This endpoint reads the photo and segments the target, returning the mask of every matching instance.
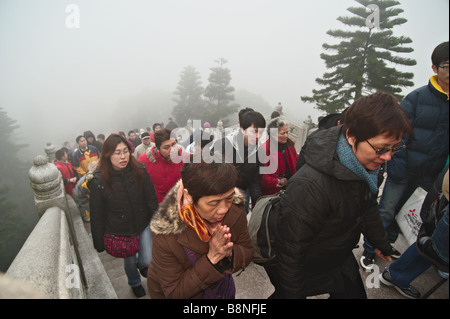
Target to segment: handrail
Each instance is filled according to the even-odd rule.
[[[70,234],[69,225],[64,211],[57,207],[52,207],[47,209],[26,241],[7,271],[6,275],[12,278],[19,279],[32,284],[49,298],[66,299],[64,298],[77,299],[82,299],[86,298],[86,293],[85,289],[81,283],[81,276],[79,274],[74,274],[79,268],[74,251]]]
[[[35,288],[49,298],[91,299],[98,298],[117,299],[117,296],[97,253],[93,247],[92,240],[89,236],[79,213],[78,207],[70,196],[66,195],[63,185],[61,175],[53,163],[49,163],[46,156],[37,156],[34,160],[34,166],[29,170],[30,183],[35,195],[35,202],[40,219],[6,272],[7,279],[17,279]],[[10,288],[13,296],[14,286]]]

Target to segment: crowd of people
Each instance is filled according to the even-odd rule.
[[[253,250],[247,225],[247,216],[261,196],[276,194],[283,190],[279,204],[275,209],[277,216],[275,247],[277,253],[275,263],[266,269],[276,292],[270,298],[299,298],[326,293],[332,298],[368,298],[352,251],[363,234],[364,238],[364,253],[359,263],[364,269],[371,269],[378,258],[388,261],[397,260],[381,274],[380,280],[410,298],[420,298],[420,293],[409,283],[432,264],[448,275],[448,177],[438,190],[447,189],[444,204],[433,227],[403,254],[393,247],[398,234],[395,224],[395,215],[418,186],[431,193],[433,184],[448,168],[449,138],[449,48],[446,42],[436,47],[432,55],[432,68],[436,74],[430,78],[429,84],[408,94],[401,103],[391,93],[379,92],[358,98],[341,114],[330,115],[319,122],[319,129],[309,136],[301,150],[297,150],[289,136],[289,127],[286,118],[274,112],[267,124],[263,115],[251,108],[241,109],[238,116],[239,129],[225,136],[214,136],[207,122],[186,141],[179,141],[173,130],[178,126],[171,120],[164,126],[158,123],[142,132],[131,131],[112,133],[107,137],[87,131],[76,138],[77,148],[72,151],[68,145],[57,151],[55,164],[61,172],[67,194],[73,196],[79,207],[83,220],[91,223],[94,248],[124,259],[124,267],[130,287],[138,298],[145,295],[140,276],[146,277],[150,298],[235,298],[235,289],[232,274],[245,269],[252,260]],[[387,162],[387,177],[379,204],[377,198]],[[436,206],[435,200],[426,200],[423,209]],[[262,174],[260,169],[275,164],[274,170]],[[201,152],[200,161],[191,160]]]

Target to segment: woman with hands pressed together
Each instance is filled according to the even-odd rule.
[[[152,299],[161,298],[177,298],[230,299],[235,297],[235,288],[232,274],[246,267],[252,259],[253,249],[248,232],[244,196],[239,189],[235,188],[237,177],[236,170],[232,164],[202,163],[184,164],[181,173],[182,178],[167,195],[161,204],[151,223],[153,246],[153,256],[148,273],[148,288]]]

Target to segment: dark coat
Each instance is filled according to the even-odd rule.
[[[412,134],[404,137],[407,148],[404,150],[395,154],[387,166],[388,177],[395,182],[410,177],[415,177],[420,186],[428,190],[444,167],[449,153],[449,102],[448,95],[438,89],[438,84],[434,75],[427,85],[417,89],[407,95],[401,104],[413,128]]]
[[[218,161],[223,161],[227,163],[231,163],[236,167],[238,174],[238,180],[236,186],[244,191],[249,190],[252,203],[254,205],[261,195],[261,181],[262,177],[260,173],[260,167],[264,165],[259,160],[258,152],[264,152],[264,150],[259,150],[254,146],[246,147],[244,144],[244,137],[241,131],[236,134],[231,136],[227,136],[217,141],[214,145],[214,155]]]
[[[89,181],[88,185],[90,192],[90,206],[92,235],[95,249],[100,252],[104,250],[103,236],[105,232],[117,235],[138,235],[149,225],[151,218],[158,207],[157,200],[154,188],[150,178],[144,168],[142,167],[144,179],[142,188],[138,186],[128,165],[123,171],[112,171],[112,180],[113,188],[111,192],[106,189],[100,176],[100,172],[96,171],[92,180]]]
[[[93,137],[93,142],[91,143],[88,142],[88,145],[92,145],[93,146],[101,153],[103,145],[104,144],[96,140],[95,135],[91,132],[93,131],[85,131],[83,134],[86,139],[86,141],[89,137]]]
[[[290,179],[286,193],[282,196],[278,210],[279,214],[278,229],[276,240],[277,258],[277,269],[279,280],[277,287],[277,295],[282,298],[303,298],[307,296],[333,292],[342,292],[344,276],[354,281],[359,276],[357,264],[353,256],[352,251],[358,243],[362,232],[369,241],[386,255],[390,255],[392,251],[379,215],[376,197],[371,195],[368,184],[339,162],[336,152],[337,141],[343,127],[334,127],[316,133],[305,153],[306,164]]]
[[[153,245],[152,258],[148,271],[148,289],[152,299],[173,299],[202,298],[204,289],[223,278],[225,273],[234,273],[245,268],[251,261],[253,254],[253,249],[248,231],[246,215],[244,208],[245,198],[240,191],[236,190],[233,204],[224,218],[222,224],[229,226],[232,235],[231,239],[233,243],[233,255],[231,267],[222,273],[211,264],[206,257],[209,249],[209,243],[201,241],[195,231],[188,227],[181,219],[178,212],[177,195],[181,182],[180,180],[168,193],[151,222],[152,240]],[[191,265],[183,246],[196,253],[197,261],[193,267]]]

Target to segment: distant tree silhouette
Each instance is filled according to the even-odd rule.
[[[4,110],[0,107],[0,211],[0,271],[5,272],[21,247],[37,220],[37,213],[34,207],[34,203],[27,173],[29,168],[26,165],[19,157],[18,152],[27,145],[19,144],[13,142],[14,132],[19,127],[14,120],[10,118]]]
[[[209,69],[212,70],[208,79],[209,83],[205,90],[206,106],[205,120],[209,122],[213,125],[217,125],[218,121],[222,120],[225,126],[229,123],[226,118],[234,113],[236,113],[240,105],[234,102],[234,93],[235,89],[230,85],[231,79],[230,70],[224,66],[228,61],[224,58],[220,58],[215,61],[219,66]]]
[[[173,100],[177,103],[172,112],[176,122],[181,126],[185,126],[188,119],[201,120],[205,115],[205,103],[203,99],[204,89],[201,84],[201,79],[199,74],[193,66],[187,66],[182,72],[180,76],[180,80],[175,92],[173,93],[177,96]]]

